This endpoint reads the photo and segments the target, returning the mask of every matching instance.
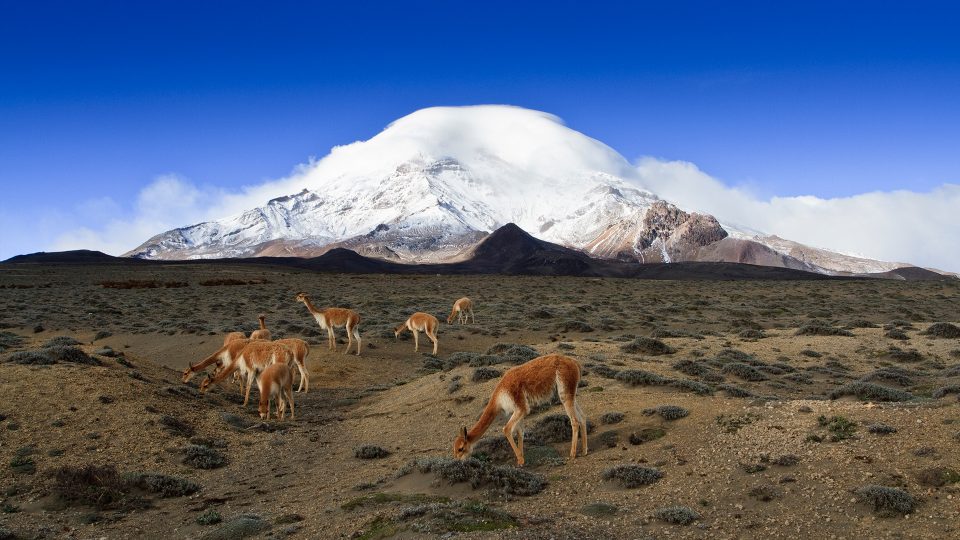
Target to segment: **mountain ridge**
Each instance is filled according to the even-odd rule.
[[[170,230],[153,237],[124,255],[138,258],[179,259],[270,256],[318,256],[340,246],[368,256],[404,263],[444,263],[462,261],[484,237],[510,222],[536,237],[599,257],[628,262],[733,262],[774,266],[830,274],[886,273],[908,265],[853,257],[722,224],[714,216],[679,207],[644,188],[625,159],[603,143],[564,126],[559,119],[546,113],[505,106],[425,108],[395,121],[373,138],[333,149],[330,154],[288,181],[299,190],[270,199],[266,204],[228,217]]]

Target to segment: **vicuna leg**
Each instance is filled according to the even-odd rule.
[[[578,403],[574,400],[574,406],[577,417],[579,422],[582,427],[581,433],[582,451],[582,455],[586,456],[588,452],[587,435],[587,424],[584,416],[580,408]]]
[[[285,389],[287,396],[287,400],[289,404],[290,408],[291,416],[291,420],[295,420],[294,409],[294,402],[293,398],[292,385]]]
[[[516,410],[506,424],[504,428],[504,433],[516,456],[518,466],[522,467],[525,463],[522,447],[518,447],[517,443],[514,440],[514,432],[517,425],[522,419],[524,415],[520,410]]]
[[[349,324],[345,325],[345,329],[347,336],[348,342],[345,350],[345,354],[349,354],[349,352],[352,346],[353,341],[352,332],[352,328]]]
[[[358,330],[355,325],[352,329],[352,333],[356,340],[357,344],[356,355],[358,356],[360,355],[361,347],[361,338]]]
[[[573,398],[566,398],[563,402],[563,406],[567,415],[570,419],[572,431],[572,435],[570,455],[571,459],[575,459],[577,455],[577,451],[578,439],[580,435],[580,422],[575,408],[575,404]]]
[[[416,330],[412,330],[413,336],[414,336],[415,346],[415,352],[418,352],[419,348],[418,340],[418,336],[419,332]]]
[[[301,377],[299,385],[297,392],[305,391],[309,391],[309,375],[307,371],[303,361],[297,360],[295,362]]]
[[[246,388],[245,395],[243,403],[243,406],[246,407],[248,403],[249,398],[252,385],[255,380],[255,374],[254,369],[248,372]]]
[[[438,346],[438,340],[435,332],[427,332],[427,334],[429,338],[433,343],[433,354],[435,355],[437,354]]]

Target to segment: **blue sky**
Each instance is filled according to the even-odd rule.
[[[426,106],[505,103],[552,112],[579,131],[605,142],[632,161],[643,156],[689,161],[728,186],[745,188],[759,197],[810,195],[829,199],[876,191],[928,191],[960,181],[960,44],[955,25],[960,11],[946,2],[507,2],[355,2],[331,4],[296,2],[0,2],[0,181],[4,187],[0,223],[12,232],[0,242],[0,257],[49,248],[63,229],[134,214],[139,192],[160,175],[174,174],[198,185],[232,189],[287,175],[295,165],[326,154],[332,146],[370,137],[391,121]]]

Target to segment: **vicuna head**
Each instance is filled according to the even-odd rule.
[[[262,419],[268,419],[269,415],[269,400],[264,400],[266,399],[261,398],[258,408],[260,417]]]
[[[193,377],[195,373],[192,363],[188,363],[189,367],[185,369],[182,373],[182,383],[186,383]]]
[[[309,299],[308,295],[304,292],[299,292],[296,297],[296,301],[305,303]]]
[[[461,460],[466,459],[471,453],[473,444],[469,441],[469,437],[467,431],[467,429],[464,425],[461,429],[453,444],[453,452],[456,459]]]

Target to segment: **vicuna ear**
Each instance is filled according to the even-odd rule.
[[[464,425],[461,429],[461,433],[460,434],[465,441],[466,441],[468,437],[467,429]]]

